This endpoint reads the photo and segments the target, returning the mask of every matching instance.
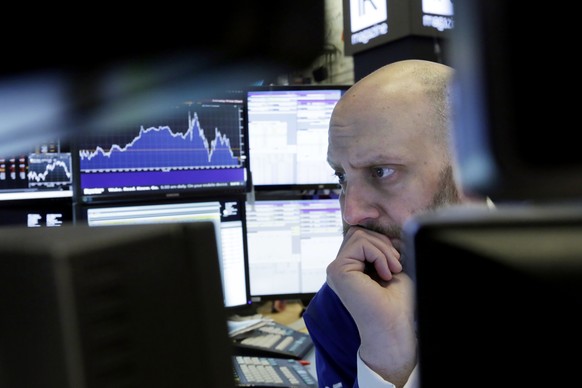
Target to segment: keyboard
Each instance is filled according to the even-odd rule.
[[[308,369],[297,360],[267,357],[239,356],[233,356],[233,364],[235,383],[236,387],[253,387],[274,388],[278,387],[295,388],[317,388],[317,382],[308,371]]]
[[[235,354],[240,355],[302,359],[314,346],[309,334],[291,328],[285,325],[272,321],[251,331],[247,332],[231,337],[235,346]]]

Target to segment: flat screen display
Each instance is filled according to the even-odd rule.
[[[0,155],[0,201],[8,201],[34,199],[57,198],[71,198],[73,193],[72,189],[73,177],[70,149],[68,145],[63,143],[60,139],[52,139],[42,143],[32,145],[27,149],[14,155]]]
[[[249,265],[249,279],[251,299],[254,303],[265,300],[298,298],[304,300],[310,299],[325,282],[327,265],[335,258],[343,239],[342,230],[342,218],[338,198],[291,198],[289,199],[261,199],[251,203],[247,201],[247,226]]]
[[[249,148],[251,153],[250,166],[254,190],[275,190],[333,188],[337,188],[337,178],[327,162],[328,131],[331,114],[338,100],[348,89],[350,85],[296,85],[292,86],[262,86],[247,90],[247,96]]]
[[[248,274],[246,228],[244,200],[244,196],[212,198],[199,198],[187,200],[160,201],[133,203],[119,203],[96,206],[76,206],[77,223],[96,227],[122,225],[193,222],[200,221],[212,221],[215,225],[218,244],[218,251],[222,278],[225,307],[231,309],[247,307],[250,303],[250,299],[248,291]]]
[[[131,200],[199,195],[206,195],[210,193],[243,193],[247,191],[247,150],[244,99],[235,97],[200,99],[193,101],[183,101],[160,110],[159,118],[153,119],[149,114],[147,122],[139,120],[125,128],[105,128],[101,131],[93,131],[75,136],[73,158],[76,167],[75,186],[75,202],[90,203],[102,201]]]

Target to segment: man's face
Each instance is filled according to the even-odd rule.
[[[446,206],[461,203],[461,198],[453,177],[452,168],[449,166],[441,171],[438,190],[434,194],[431,202],[427,207],[414,211],[414,214],[437,209]],[[367,228],[383,234],[394,239],[399,239],[402,231],[402,225],[384,225],[372,223],[367,226]],[[350,225],[344,222],[344,235],[349,230]],[[341,203],[346,200],[342,201],[343,195],[340,199]],[[342,211],[343,209],[343,202],[342,204]]]
[[[328,153],[328,161],[335,172],[342,188],[340,199],[345,229],[357,225],[380,232],[390,237],[396,249],[401,250],[402,244],[400,237],[402,226],[406,220],[414,214],[448,204],[460,202],[460,197],[455,184],[447,152],[435,144],[434,137],[425,135],[431,130],[421,118],[426,116],[426,112],[422,112],[422,104],[417,102],[415,106],[399,107],[396,103],[390,107],[394,110],[391,121],[379,120],[377,114],[365,114],[365,107],[358,111],[352,106],[335,112],[330,127]]]

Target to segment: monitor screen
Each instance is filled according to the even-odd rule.
[[[571,354],[582,347],[582,319],[580,314],[582,303],[582,206],[515,206],[507,205],[494,211],[482,209],[449,209],[413,220],[405,228],[408,268],[415,271],[417,306],[417,326],[419,350],[419,367],[422,387],[441,387],[444,381],[451,381],[451,365],[455,372],[452,387],[487,387],[494,381],[503,381],[502,386],[568,386],[579,379],[579,358]],[[443,348],[451,357],[443,357]]]
[[[70,147],[59,139],[52,139],[39,144],[35,144],[15,155],[0,155],[0,201],[7,201],[52,198],[68,198],[71,203],[73,178]]]
[[[337,188],[337,179],[327,161],[328,128],[331,114],[336,103],[349,87],[349,85],[297,85],[293,86],[258,86],[247,90],[248,125],[249,147],[252,154],[250,165],[254,190],[271,190]]]
[[[252,302],[277,299],[296,299],[309,300],[326,280],[326,267],[335,257],[343,240],[342,229],[342,219],[338,198],[291,198],[289,199],[263,199],[248,203],[246,208],[249,264],[249,283]]]
[[[0,320],[0,355],[1,363],[0,384],[3,388],[30,387],[215,387],[234,387],[232,359],[233,350],[227,331],[227,317],[222,301],[214,225],[210,222],[121,226],[111,229],[72,225],[46,229],[19,227],[3,228],[0,234],[0,308],[5,318]]]
[[[96,206],[76,206],[76,222],[88,225],[92,227],[122,225],[161,223],[172,223],[193,222],[203,220],[212,221],[216,228],[218,244],[218,253],[222,278],[224,301],[225,307],[231,310],[247,307],[251,303],[248,288],[248,267],[244,195],[241,196],[182,200],[130,203],[119,203]]]
[[[82,203],[137,200],[145,198],[160,198],[201,195],[212,193],[231,194],[247,192],[247,150],[244,99],[235,91],[226,98],[197,99],[192,101],[181,101],[175,105],[166,103],[168,108],[158,107],[159,117],[155,120],[150,113],[146,122],[135,119],[135,124],[124,128],[104,128],[100,131],[92,131],[78,134],[74,138],[73,160],[75,167],[75,201]]]
[[[73,223],[73,205],[71,197],[57,198],[32,199],[12,201],[0,201],[0,226],[9,226],[7,225],[34,227],[59,227],[68,223]]]

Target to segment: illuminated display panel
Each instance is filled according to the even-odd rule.
[[[253,302],[277,299],[310,299],[325,281],[327,265],[333,260],[343,240],[340,204],[338,198],[289,198],[287,199],[261,199],[251,203],[247,202],[246,207],[250,294]]]
[[[64,144],[58,139],[52,139],[45,142],[33,145],[28,149],[13,155],[0,155],[0,201],[9,201],[35,199],[60,198],[71,198],[73,193],[72,189],[73,179],[71,156],[68,145]]]
[[[13,155],[0,155],[0,226],[7,226],[12,225],[34,227],[56,227],[73,222],[73,191],[72,186],[73,176],[71,154],[68,145],[55,138],[31,146]]]
[[[92,227],[108,227],[120,225],[156,224],[167,223],[181,223],[203,221],[210,221],[214,223],[216,230],[216,238],[218,242],[218,253],[223,284],[223,290],[225,306],[228,310],[242,309],[250,304],[250,299],[248,291],[248,268],[245,207],[244,203],[245,195],[204,198],[193,198],[186,200],[166,200],[90,205],[79,205],[75,206],[76,216],[76,222],[81,225],[88,225]]]
[[[77,135],[74,142],[73,160],[75,164],[75,202],[90,203],[101,201],[128,201],[146,198],[157,198],[199,195],[214,193],[226,194],[245,193],[247,189],[247,151],[244,100],[235,98],[224,98],[181,102],[160,111],[159,117],[145,122],[138,122],[125,128],[110,128],[103,131]]]
[[[255,190],[279,190],[337,188],[337,178],[327,162],[328,131],[331,114],[339,98],[346,92],[350,85],[287,85],[285,86],[260,86],[247,90],[248,132],[252,181]]]

